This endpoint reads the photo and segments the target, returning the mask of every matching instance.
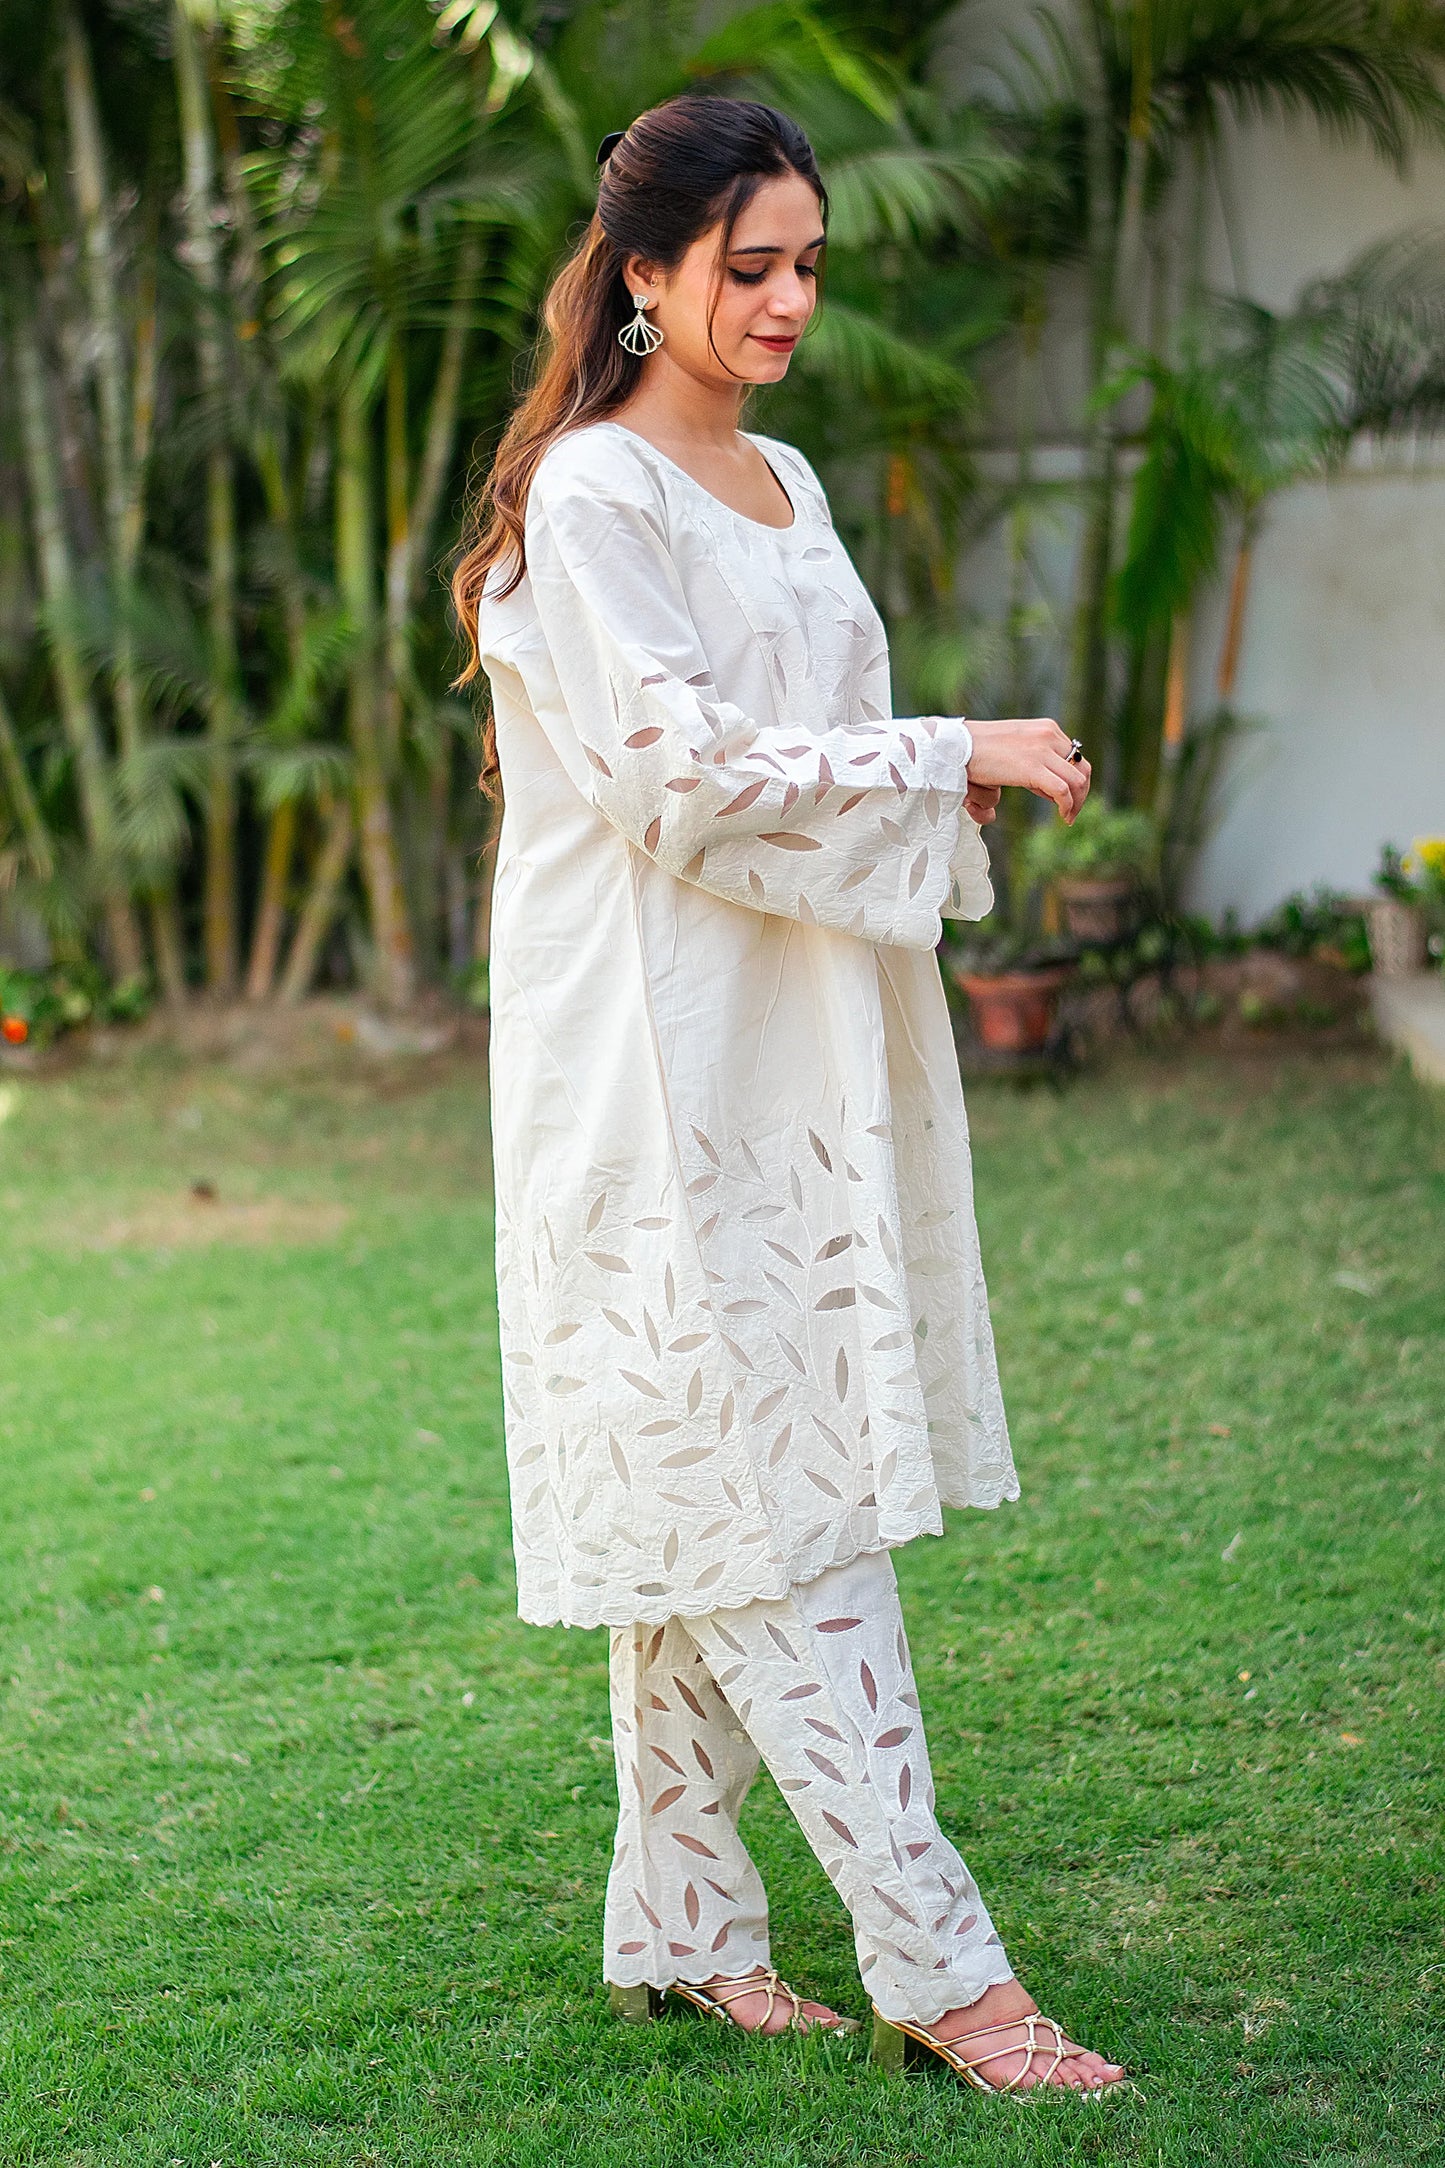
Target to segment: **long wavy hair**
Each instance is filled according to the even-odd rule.
[[[700,236],[719,226],[717,293],[736,221],[763,180],[795,173],[815,188],[825,220],[828,202],[810,143],[797,123],[766,104],[687,93],[642,113],[614,143],[601,168],[596,213],[547,292],[532,381],[501,439],[489,470],[470,505],[450,590],[470,654],[456,686],[473,682],[480,670],[477,609],[492,572],[505,568],[494,594],[510,594],[525,575],[525,510],[532,478],[546,450],[561,433],[607,417],[623,405],[637,386],[643,363],[618,343],[618,332],[634,313],[622,266],[633,255],[671,271]],[[494,719],[488,702],[483,712],[481,787],[494,797],[500,788]]]

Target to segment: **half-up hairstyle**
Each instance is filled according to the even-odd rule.
[[[461,556],[450,584],[457,616],[470,650],[458,687],[479,674],[478,606],[492,570],[505,567],[501,594],[511,593],[525,574],[524,522],[529,486],[543,455],[560,434],[607,417],[624,404],[637,385],[643,362],[618,343],[618,332],[635,314],[622,266],[633,255],[671,271],[700,236],[719,225],[719,280],[737,220],[763,180],[795,173],[815,188],[825,220],[828,204],[810,143],[798,124],[768,105],[716,96],[687,94],[644,112],[603,153],[597,208],[578,246],[546,294],[534,380],[503,434],[491,468],[468,512]],[[482,787],[495,795],[498,776],[494,720],[488,708],[483,725]]]

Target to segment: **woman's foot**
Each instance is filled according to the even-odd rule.
[[[806,2031],[816,2027],[826,2030],[856,2029],[828,2006],[802,1999],[763,1967],[754,1974],[739,1976],[716,1976],[703,1982],[690,1983],[711,1996],[726,1994],[725,2015],[745,2031],[774,2035],[790,2029]],[[755,1992],[738,1992],[744,1982],[753,1978],[759,1983]]]
[[[981,2078],[991,2087],[1024,2091],[1042,2083],[1092,2092],[1125,2081],[1124,2068],[1060,2035],[1064,2058],[1050,2076],[1049,2065],[1054,2061],[1052,2020],[1039,2027],[1039,2042],[1030,2055],[1025,2026],[1011,2022],[1039,2012],[1039,2006],[1016,1979],[991,1986],[975,2003],[949,2011],[925,2028],[936,2040],[952,2042],[988,2026],[1005,2028],[986,2033],[981,2041],[965,2050]]]

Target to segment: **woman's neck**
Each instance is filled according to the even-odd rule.
[[[739,416],[745,387],[704,382],[677,367],[664,353],[651,357],[634,392],[613,417],[661,445],[689,446],[696,450],[735,454],[737,449]]]

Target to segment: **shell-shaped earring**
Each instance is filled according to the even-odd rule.
[[[649,297],[639,291],[633,294],[635,314],[617,333],[619,344],[632,355],[643,359],[655,352],[663,342],[663,334],[660,329],[646,320],[645,310],[654,304]]]

